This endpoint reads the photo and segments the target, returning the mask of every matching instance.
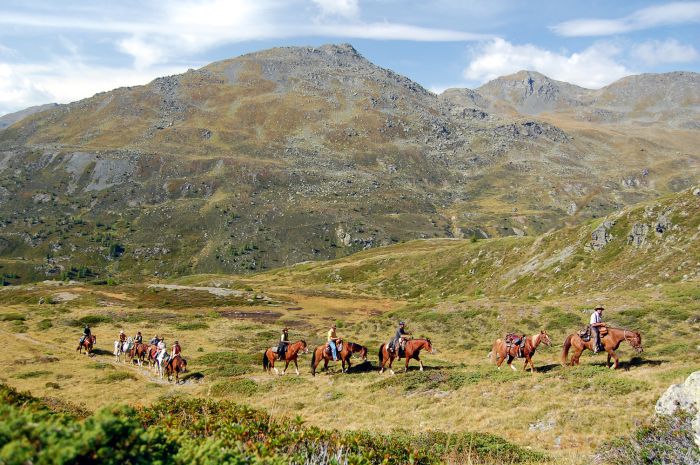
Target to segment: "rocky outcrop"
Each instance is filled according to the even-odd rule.
[[[603,249],[613,238],[612,234],[609,233],[609,228],[610,230],[615,223],[615,221],[607,220],[592,232],[591,237],[590,243],[585,246],[585,251],[595,251]]]
[[[650,229],[649,225],[644,223],[634,223],[628,237],[628,244],[631,244],[638,248],[642,247],[646,242],[647,236]]]
[[[657,402],[655,410],[657,414],[664,415],[672,415],[678,408],[692,413],[694,416],[692,423],[695,435],[694,438],[695,443],[700,447],[700,411],[700,371],[696,371],[689,376],[684,383],[670,386]]]

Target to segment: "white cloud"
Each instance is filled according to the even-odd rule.
[[[640,9],[625,17],[616,19],[578,19],[563,22],[551,27],[554,32],[560,35],[569,37],[600,36],[624,33],[632,31],[679,24],[700,22],[700,2],[675,2],[662,5],[658,5]]]
[[[578,53],[565,54],[550,51],[531,44],[515,45],[498,37],[473,49],[471,61],[463,73],[464,77],[473,82],[483,83],[501,76],[514,73],[520,70],[535,70],[554,79],[572,83],[587,88],[599,88],[633,72],[617,61],[621,49],[609,43],[599,42]]]
[[[312,0],[318,7],[321,11],[321,16],[339,16],[351,19],[358,18],[359,16],[359,7],[358,0]]]
[[[664,41],[652,40],[644,42],[635,46],[632,51],[632,56],[650,66],[669,63],[685,63],[695,61],[700,59],[700,53],[691,45],[681,43],[674,39],[668,39]]]

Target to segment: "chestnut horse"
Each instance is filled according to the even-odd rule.
[[[285,367],[281,374],[284,375],[291,361],[293,361],[295,365],[296,374],[300,375],[297,362],[298,353],[308,353],[307,345],[304,340],[299,340],[289,345],[285,353],[284,359],[285,363]],[[262,363],[264,370],[269,372],[273,369],[278,376],[280,373],[274,365],[277,358],[277,353],[276,348],[268,348],[263,355]]]
[[[347,373],[351,366],[351,358],[353,353],[358,353],[363,360],[367,360],[367,348],[359,344],[351,342],[342,342],[342,350],[337,353],[342,364],[342,372]],[[329,361],[332,361],[332,356],[329,356],[326,350],[327,344],[323,344],[323,345],[316,347],[312,355],[311,364],[311,370],[312,376],[315,376],[316,368],[322,359],[324,362],[323,371],[327,370]],[[345,366],[347,362],[347,370]]]
[[[512,345],[509,350],[505,341],[499,338],[495,340],[490,354],[488,355],[493,358],[499,370],[500,369],[504,359],[513,371],[518,371],[512,364],[513,360],[519,356],[519,345]],[[544,329],[532,336],[526,336],[525,340],[525,344],[522,351],[525,359],[523,369],[526,370],[529,364],[532,374],[536,371],[532,358],[539,344],[543,343],[548,346],[551,346],[551,339]]]
[[[168,381],[172,381],[172,376],[174,372],[175,375],[175,380],[176,384],[179,384],[179,373],[186,372],[187,368],[187,361],[178,354],[173,357],[166,365],[165,369],[167,376]]]
[[[90,355],[92,351],[93,347],[96,343],[96,335],[92,335],[88,337],[81,343],[80,343],[76,350],[77,351],[82,354],[82,349],[85,348],[87,356],[88,355]]]
[[[617,369],[619,365],[619,359],[614,351],[617,350],[622,341],[628,341],[637,353],[641,353],[643,350],[641,342],[641,333],[621,328],[617,328],[606,326],[607,330],[607,334],[601,335],[600,340],[607,354],[607,367]],[[594,341],[592,336],[589,341],[585,341],[576,333],[568,336],[564,343],[561,363],[566,366],[569,350],[572,346],[574,349],[570,362],[571,366],[578,365],[580,357],[583,351],[587,349],[593,351],[593,347]],[[614,358],[614,365],[611,367],[611,358]]]
[[[431,339],[428,338],[424,339],[411,339],[406,342],[404,352],[406,361],[405,364],[405,372],[407,372],[410,359],[416,359],[420,365],[420,371],[424,370],[423,362],[420,360],[419,355],[421,349],[426,349],[431,353],[435,353],[430,340]],[[393,362],[395,358],[399,358],[397,353],[398,349],[391,353],[386,349],[386,344],[382,344],[379,349],[379,355],[378,353],[379,363],[381,368],[379,373],[383,373],[387,362],[389,363],[389,369],[393,375],[394,373],[392,366]]]
[[[129,352],[129,359],[133,362],[134,359],[136,359],[139,366],[143,366],[142,365],[144,358],[148,355],[148,351],[149,347],[147,344],[139,343],[135,343]]]

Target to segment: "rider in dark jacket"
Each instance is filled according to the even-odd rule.
[[[284,358],[284,355],[289,344],[289,340],[288,329],[287,327],[283,328],[277,350],[277,353],[280,359]]]
[[[143,338],[140,331],[138,331],[136,336],[134,338],[134,343],[138,344],[142,344]]]
[[[398,348],[397,344],[400,343],[401,339],[406,339],[412,333],[405,331],[405,322],[401,321],[393,339],[391,340],[390,345],[390,351],[395,352]]]
[[[80,344],[83,344],[84,341],[91,336],[91,331],[88,324],[85,324],[85,326],[83,330],[83,334],[80,340]]]

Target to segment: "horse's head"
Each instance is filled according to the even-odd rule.
[[[367,359],[367,354],[368,350],[367,347],[359,345],[358,344],[359,350],[359,354],[363,361],[366,361]]]
[[[547,330],[541,330],[540,335],[540,342],[548,346],[551,346],[551,340],[549,336],[546,331]]]
[[[431,353],[435,353],[435,351],[429,338],[426,338],[425,341],[424,345],[427,350]]]
[[[632,333],[628,336],[626,338],[635,351],[639,353],[643,352],[642,344],[641,339],[641,334],[638,332],[629,332]]]
[[[308,353],[308,349],[307,344],[305,340],[301,340],[299,341],[300,347],[300,352],[305,354]]]

